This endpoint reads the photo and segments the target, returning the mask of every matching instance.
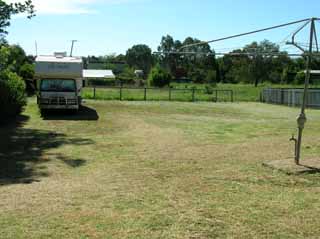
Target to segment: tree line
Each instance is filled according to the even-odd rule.
[[[151,48],[144,44],[135,45],[127,50],[126,54],[101,56],[99,57],[89,56],[85,59],[89,62],[104,62],[106,68],[112,69],[117,76],[130,79],[135,77],[134,70],[139,69],[144,71],[146,80],[154,78],[155,72],[159,72],[167,79],[157,82],[157,86],[167,85],[169,81],[201,83],[209,84],[224,83],[244,83],[256,85],[266,82],[277,84],[302,84],[304,80],[303,72],[305,68],[305,59],[303,56],[299,57],[290,57],[287,51],[282,51],[278,45],[268,40],[264,40],[260,42],[253,42],[220,57],[216,56],[214,51],[209,44],[204,44],[187,47],[182,49],[182,46],[190,45],[201,42],[198,38],[188,37],[183,41],[175,40],[171,35],[163,36],[157,49],[157,54],[153,54]],[[316,70],[320,68],[320,61],[315,58],[312,63],[312,69]]]

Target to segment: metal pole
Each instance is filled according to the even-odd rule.
[[[301,108],[301,112],[297,119],[298,127],[298,135],[297,144],[295,152],[296,153],[295,158],[295,162],[298,166],[300,163],[301,150],[302,136],[304,126],[307,120],[305,113],[306,104],[307,102],[308,92],[310,77],[310,68],[312,57],[313,44],[314,34],[315,20],[316,19],[312,18],[311,23],[310,34],[309,51],[307,57],[306,67],[306,71],[305,82],[303,99]]]
[[[36,56],[38,56],[38,48],[37,41],[35,41],[35,46]]]
[[[77,40],[72,40],[71,50],[70,53],[70,57],[72,57],[74,45],[75,42],[77,42]]]

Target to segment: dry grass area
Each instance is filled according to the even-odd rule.
[[[36,104],[32,100],[17,123],[0,128],[0,238],[211,238],[317,238],[320,234],[320,173],[289,175],[261,166],[264,161],[291,158],[294,146],[288,141],[291,133],[295,131],[295,119],[299,109],[253,103],[224,103],[124,102],[88,101],[80,115],[48,115],[43,118],[39,115]],[[320,111],[310,110],[305,136],[303,157],[318,157],[320,152]]]

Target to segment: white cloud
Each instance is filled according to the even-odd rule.
[[[128,0],[33,0],[33,3],[35,7],[36,13],[37,14],[88,14],[97,12],[96,10],[91,7],[95,3],[103,3],[114,4],[126,2],[130,1]],[[16,2],[23,2],[23,0],[4,0],[9,3]]]

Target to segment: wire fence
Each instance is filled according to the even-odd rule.
[[[285,105],[293,107],[297,107],[302,105],[303,95],[303,89],[281,88],[270,88],[266,89],[263,89],[263,90],[261,94],[261,101],[266,103],[277,104]],[[320,108],[320,89],[316,88],[312,89],[308,89],[308,93],[306,106],[310,108]]]
[[[115,100],[142,101],[179,101],[194,102],[198,101],[219,102],[234,102],[234,94],[232,90],[228,90],[214,89],[209,92],[204,89],[187,89],[165,88],[152,88],[117,87],[93,86],[83,88],[82,97],[89,99]]]

